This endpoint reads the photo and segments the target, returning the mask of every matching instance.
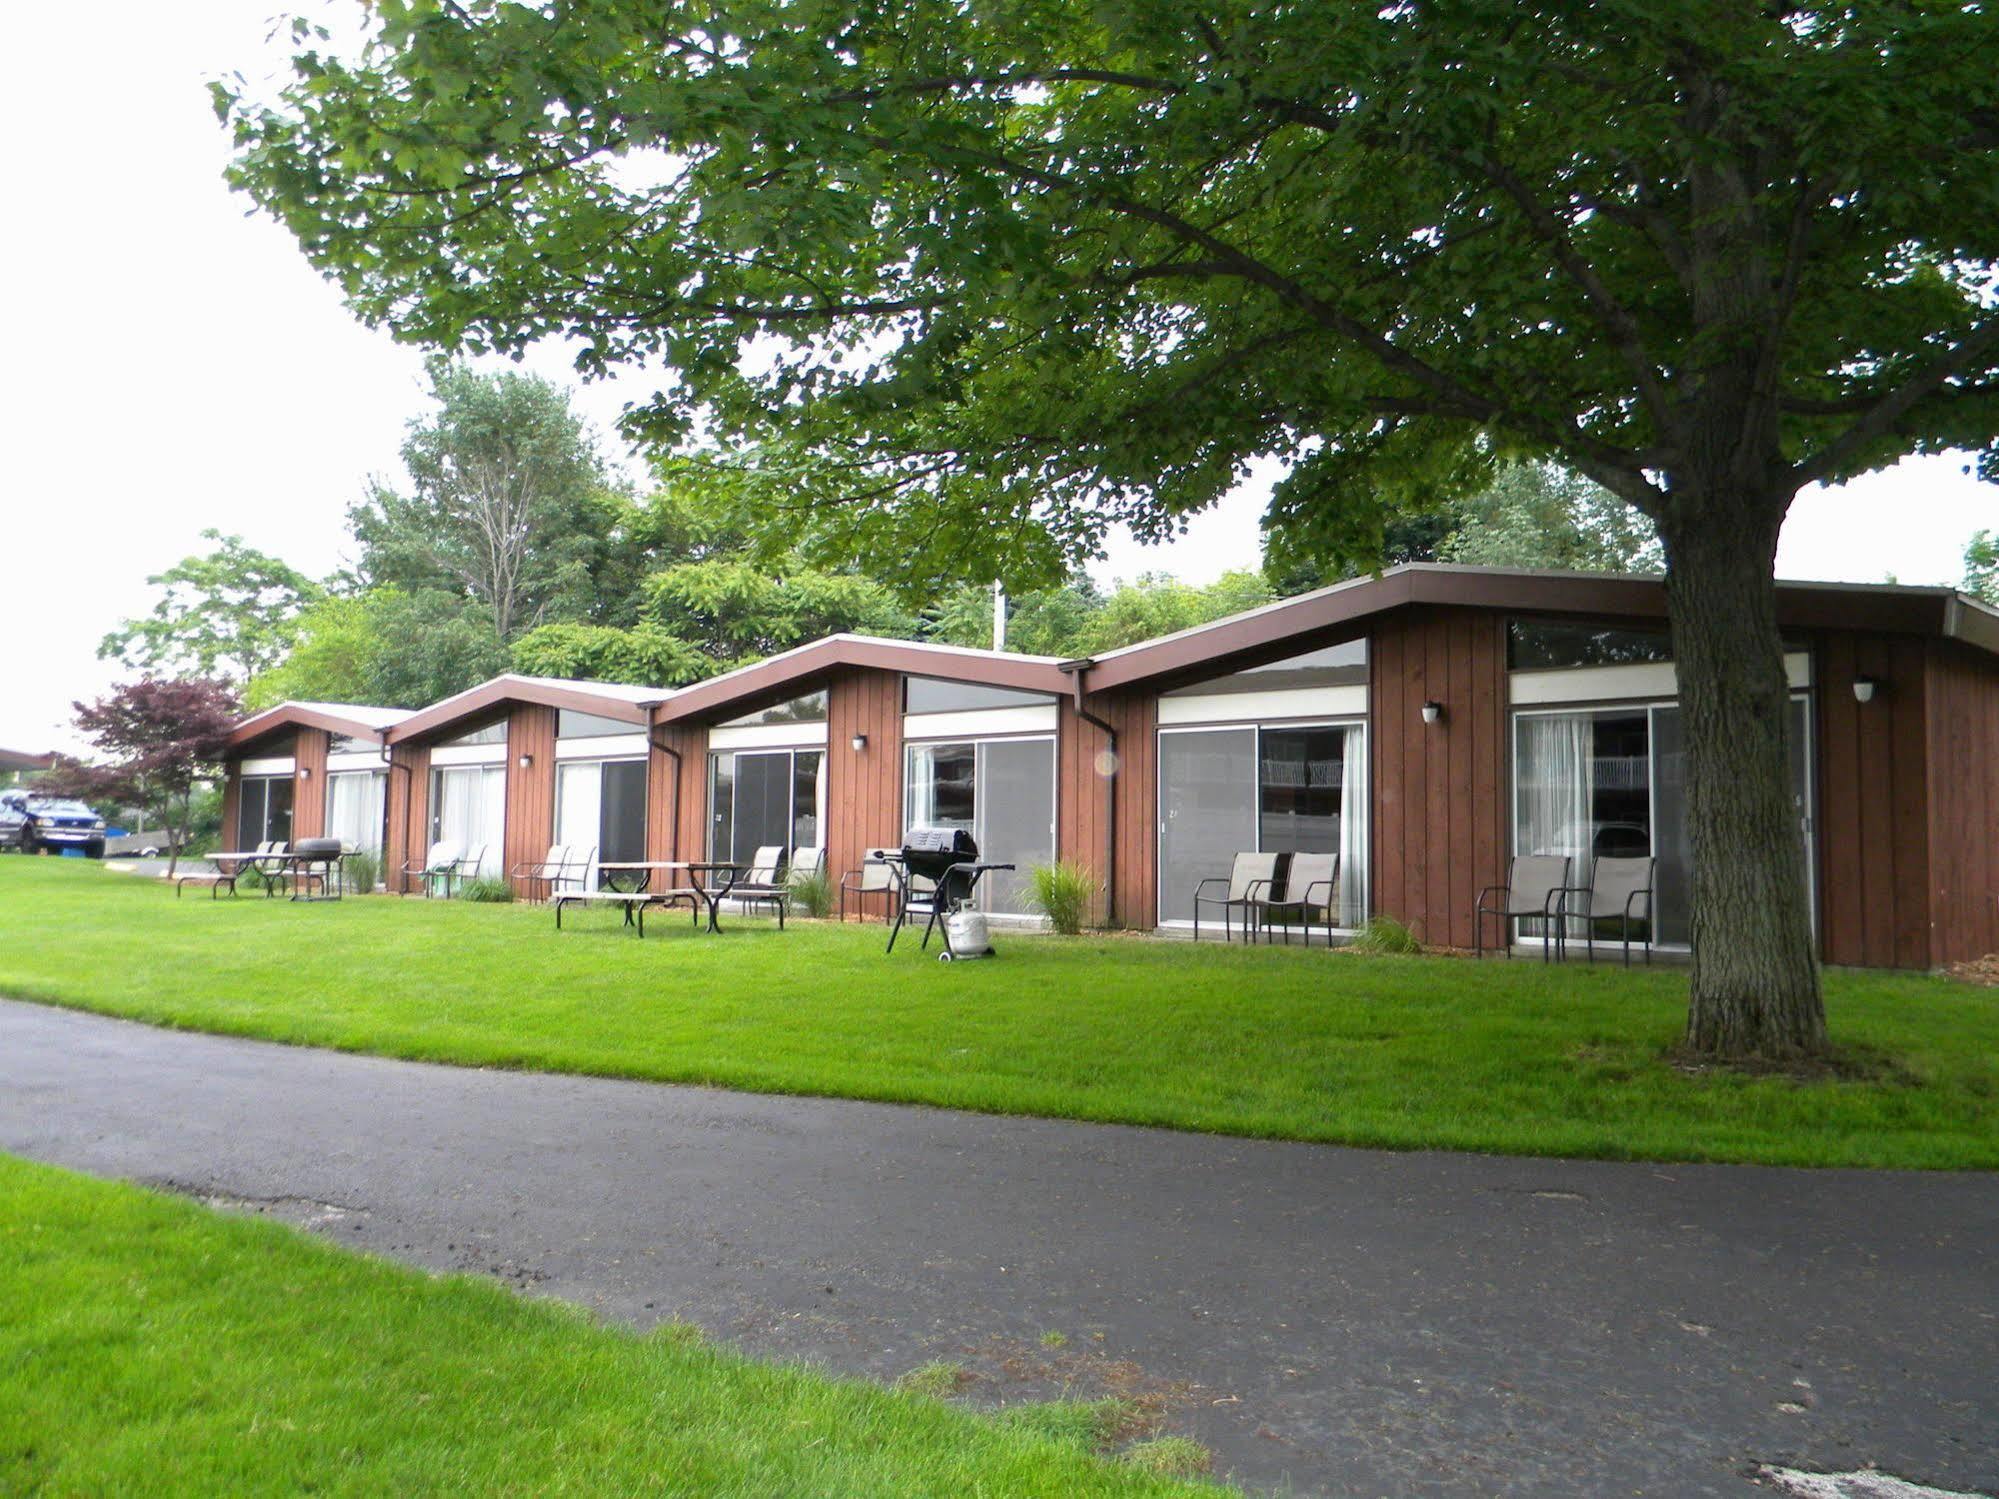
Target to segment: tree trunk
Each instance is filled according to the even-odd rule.
[[[1788,769],[1789,694],[1776,615],[1774,545],[1785,507],[1760,495],[1700,506],[1697,519],[1667,517],[1660,527],[1668,561],[1666,586],[1687,752],[1689,830],[1692,856],[1691,922],[1693,962],[1686,1043],[1690,1051],[1720,1059],[1796,1059],[1824,1054],[1827,1034],[1807,893],[1804,835]]]

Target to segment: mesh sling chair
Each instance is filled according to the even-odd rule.
[[[1543,919],[1548,925],[1544,933],[1543,960],[1548,961],[1560,947],[1563,940],[1561,913],[1569,882],[1570,856],[1539,854],[1511,858],[1506,884],[1487,887],[1479,893],[1475,909],[1475,954],[1483,958],[1485,923],[1490,918],[1499,919],[1501,945],[1509,959],[1513,956],[1512,923],[1520,919]]]
[[[858,917],[865,919],[865,904],[868,897],[879,895],[885,899],[884,919],[888,919],[898,894],[898,887],[891,859],[897,850],[873,848],[865,851],[862,866],[843,875],[839,884],[839,920],[845,922],[848,896],[853,893]]]
[[[1262,888],[1252,891],[1252,902],[1257,923],[1269,943],[1273,927],[1281,922],[1288,946],[1294,917],[1302,924],[1307,945],[1311,942],[1314,912],[1323,913],[1327,943],[1331,944],[1334,916],[1333,898],[1338,879],[1340,856],[1335,853],[1298,853],[1291,854],[1281,897],[1267,882],[1258,882]]]
[[[440,882],[447,897],[450,893],[450,884],[456,877],[462,853],[461,846],[454,841],[442,840],[432,844],[424,859],[405,861],[400,870],[401,876],[418,878],[426,899],[434,895]]]
[[[1648,856],[1600,856],[1591,861],[1587,884],[1565,888],[1563,907],[1566,917],[1583,921],[1588,961],[1594,962],[1594,944],[1598,923],[1617,922],[1625,967],[1630,965],[1634,926],[1643,923],[1641,944],[1647,964],[1651,963],[1653,943],[1652,901],[1656,858]]]
[[[547,885],[550,897],[555,893],[557,885],[566,876],[572,857],[571,845],[552,844],[541,861],[529,860],[516,864],[510,873],[514,879]]]
[[[784,927],[789,891],[782,877],[786,848],[780,845],[757,847],[742,880],[730,887],[729,897],[741,903],[745,911],[767,906],[776,912],[780,929]]]
[[[1253,940],[1257,889],[1271,887],[1277,882],[1283,855],[1276,853],[1258,853],[1245,851],[1235,854],[1230,875],[1209,877],[1198,882],[1194,896],[1194,941],[1200,940],[1200,919],[1203,906],[1218,907],[1222,910],[1225,942],[1232,940],[1229,912],[1241,911],[1245,940]],[[1222,894],[1209,893],[1213,887],[1220,887]]]

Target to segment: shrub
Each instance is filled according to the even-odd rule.
[[[497,876],[482,876],[465,882],[458,890],[459,899],[476,902],[499,903],[511,902],[514,898],[513,888],[508,880]]]
[[[1033,866],[1029,872],[1031,901],[1045,915],[1056,932],[1066,935],[1078,935],[1088,919],[1091,903],[1101,889],[1101,884],[1085,867],[1070,861],[1058,861],[1053,863]]]
[[[349,855],[344,862],[344,867],[347,890],[354,893],[367,894],[374,892],[381,874],[381,862],[379,854],[363,851]]]
[[[1367,922],[1347,946],[1354,952],[1376,955],[1413,955],[1422,952],[1421,944],[1409,926],[1391,917],[1377,916]]]
[[[828,873],[823,868],[811,874],[792,873],[786,881],[793,906],[810,916],[822,918],[831,914],[835,897],[834,886]]]

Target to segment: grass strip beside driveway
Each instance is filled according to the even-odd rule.
[[[643,1336],[600,1325],[557,1303],[528,1301],[475,1277],[438,1278],[324,1245],[277,1224],[223,1217],[188,1203],[0,1155],[0,1486],[5,1493],[656,1493],[700,1495],[1196,1495],[1223,1491],[1146,1472],[1133,1462],[1108,1461],[1055,1434],[1073,1425],[1067,1408],[1028,1408],[1008,1417],[976,1416],[924,1398],[740,1357],[677,1327]]]
[[[1363,1145],[1609,1158],[1886,1167],[1999,1168],[1999,993],[1920,975],[1838,972],[1826,980],[1831,1027],[1838,1044],[1883,1065],[1873,1078],[1800,1084],[1784,1078],[1685,1075],[1662,1059],[1684,1026],[1685,971],[1436,958],[1366,958],[1297,949],[999,935],[996,961],[942,966],[907,942],[885,958],[882,928],[726,918],[723,936],[694,935],[683,916],[657,915],[640,943],[608,912],[584,912],[561,934],[545,909],[378,897],[321,905],[174,896],[153,881],[106,873],[79,861],[0,858],[0,993],[176,1026],[433,1061],[571,1072]]]

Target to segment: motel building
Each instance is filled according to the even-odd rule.
[[[246,718],[230,740],[223,837],[235,848],[324,835],[379,854],[390,890],[418,888],[401,870],[441,841],[481,852],[480,873],[498,877],[539,861],[553,843],[595,850],[598,860],[747,859],[758,846],[819,847],[835,880],[916,825],[968,828],[986,858],[1024,871],[980,888],[993,915],[1028,917],[1025,868],[1059,858],[1086,865],[1104,882],[1101,921],[1174,933],[1192,926],[1194,888],[1244,851],[1338,854],[1334,936],[1391,915],[1431,944],[1471,947],[1478,892],[1504,881],[1511,854],[1653,857],[1655,941],[1664,954],[1687,946],[1690,854],[1685,821],[1685,737],[1659,579],[1413,563],[1082,661],[836,634],[682,689],[504,675],[418,711],[290,702]],[[1783,583],[1778,603],[1791,695],[1792,780],[1821,954],[1831,964],[1923,970],[1999,950],[1999,612],[1946,588]]]

